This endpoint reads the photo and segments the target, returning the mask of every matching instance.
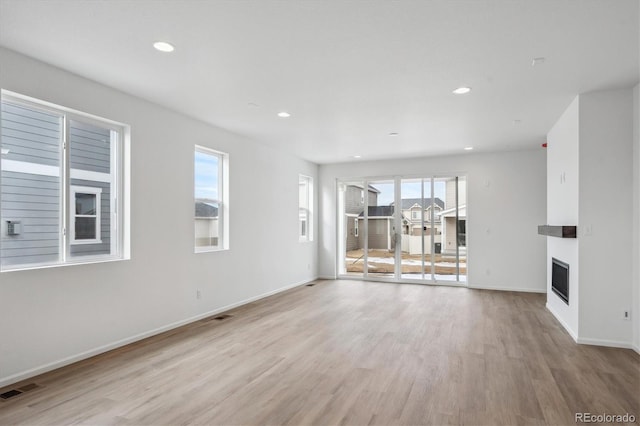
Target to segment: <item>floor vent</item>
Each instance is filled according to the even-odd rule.
[[[314,283],[309,283],[311,284],[307,284],[306,286],[311,287],[317,285]]]
[[[232,317],[232,315],[227,314],[224,314],[217,316],[213,318],[214,320],[221,321]]]
[[[0,398],[4,400],[10,399],[23,393],[23,392],[14,389],[0,394]]]

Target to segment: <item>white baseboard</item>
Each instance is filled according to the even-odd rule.
[[[546,288],[542,289],[538,288],[516,288],[496,286],[481,286],[468,284],[467,287],[473,289],[489,290],[504,291],[524,292],[533,293],[546,293]]]
[[[599,339],[587,338],[580,337],[577,339],[577,343],[582,344],[600,346],[619,348],[630,349],[634,349],[638,352],[637,348],[635,348],[631,343],[627,342],[616,341],[603,339]]]
[[[578,338],[577,333],[574,332],[571,328],[551,306],[547,303],[546,306],[547,310],[552,313],[552,314],[556,319],[565,329],[576,343],[578,343]]]
[[[640,346],[634,344],[633,346],[632,344],[632,348],[636,353],[640,354]]]
[[[27,379],[74,363],[144,339],[220,313],[276,294],[303,285],[316,280],[314,279],[299,282],[256,296],[234,303],[185,319],[145,332],[141,333],[74,355],[34,368],[27,370],[5,377],[0,378],[0,387],[4,387]]]
[[[338,279],[334,276],[326,275],[320,275],[319,274],[318,279],[331,280],[333,280]]]

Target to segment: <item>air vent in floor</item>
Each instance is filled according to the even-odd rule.
[[[305,285],[311,287],[317,285],[315,283],[312,283]]]
[[[0,398],[4,400],[10,399],[23,393],[23,392],[14,389],[0,394]]]

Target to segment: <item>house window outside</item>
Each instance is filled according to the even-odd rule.
[[[313,205],[313,180],[310,176],[299,175],[299,241],[302,242],[312,241],[313,239],[312,221]]]
[[[71,204],[70,208],[71,216],[71,224],[70,228],[71,234],[71,244],[92,244],[101,243],[101,195],[102,191],[100,188],[71,186]]]
[[[354,236],[357,237],[359,236],[359,222],[358,218],[355,218],[354,223]]]
[[[129,126],[3,90],[1,104],[1,134],[0,191],[2,199],[0,206],[0,271],[28,269],[75,263],[88,263],[129,258],[128,237],[125,233],[125,222],[128,217],[128,188],[125,184],[125,176],[129,173],[127,161]],[[9,232],[8,224],[19,224],[19,232]]]
[[[420,220],[420,210],[411,210],[412,220]]]
[[[196,146],[194,160],[194,182],[195,216],[194,222],[195,236],[195,253],[213,251],[228,248],[227,228],[228,194],[227,188],[228,164],[228,155],[205,147]]]

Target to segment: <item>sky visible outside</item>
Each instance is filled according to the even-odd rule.
[[[371,186],[381,191],[378,197],[378,206],[387,206],[394,202],[394,182],[385,182],[381,183],[375,182],[370,182]],[[401,181],[401,199],[417,198],[421,198],[422,194],[421,189],[421,184],[420,180]],[[436,181],[434,184],[435,197],[445,201],[446,186],[444,181]],[[427,198],[431,198],[431,185],[429,180],[425,180],[424,197]]]
[[[218,177],[219,157],[196,151],[195,154],[195,199],[210,199],[217,200],[219,199],[218,188]]]

